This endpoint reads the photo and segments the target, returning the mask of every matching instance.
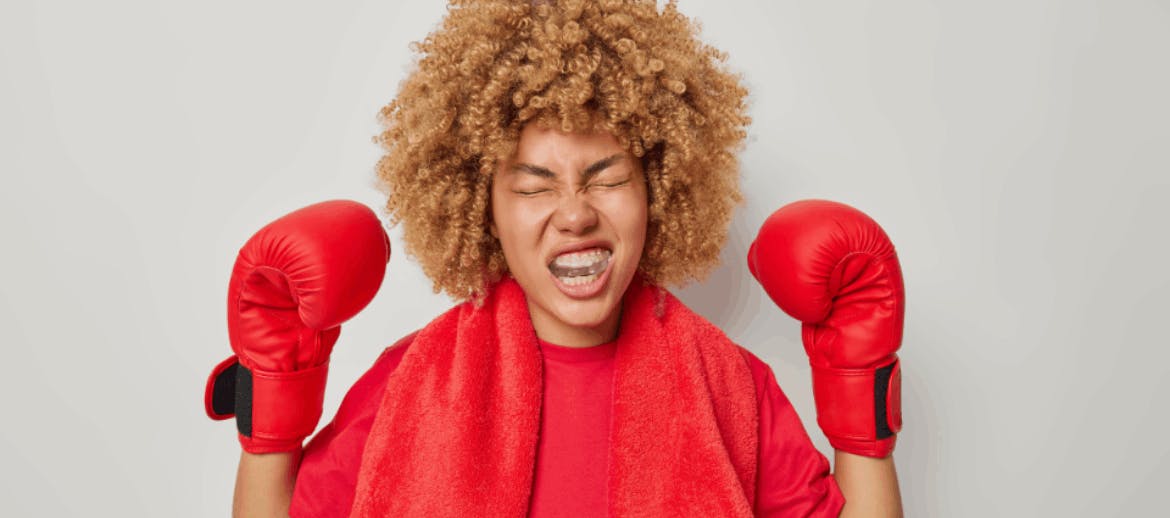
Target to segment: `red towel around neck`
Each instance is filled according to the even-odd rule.
[[[495,284],[481,308],[469,303],[458,305],[422,329],[390,378],[364,450],[351,517],[523,517],[527,513],[533,482],[541,408],[542,361],[522,289],[510,278]],[[758,408],[751,372],[738,349],[719,329],[684,306],[671,294],[636,277],[625,294],[615,356],[614,392],[607,488],[610,517],[751,517],[754,502],[758,445]]]

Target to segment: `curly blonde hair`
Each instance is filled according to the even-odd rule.
[[[414,70],[401,85],[397,97],[379,112],[383,130],[375,140],[386,150],[376,167],[379,188],[389,196],[385,208],[393,224],[403,223],[407,254],[416,257],[437,291],[445,291],[457,300],[475,297],[508,271],[500,243],[489,232],[491,180],[500,160],[514,154],[522,126],[530,123],[567,132],[605,131],[614,135],[622,147],[641,160],[648,187],[649,218],[646,242],[638,269],[650,283],[675,286],[703,278],[718,262],[733,209],[740,203],[737,154],[747,133],[746,88],[725,68],[726,54],[698,41],[699,26],[680,13],[672,0],[659,9],[654,0],[451,0],[441,27],[410,47],[418,54]]]

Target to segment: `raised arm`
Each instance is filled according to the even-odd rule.
[[[901,516],[901,504],[892,452],[902,424],[900,399],[901,367],[896,353],[901,343],[905,301],[901,270],[893,245],[881,227],[865,214],[844,204],[823,200],[804,200],[781,207],[766,220],[749,251],[748,267],[775,303],[788,314],[802,322],[802,339],[810,361],[819,425],[836,451],[834,476],[847,502],[841,516]]]
[[[241,249],[234,266],[228,290],[228,334],[234,354],[214,368],[205,391],[206,412],[214,419],[236,418],[238,438],[243,450],[238,471],[233,507],[235,516],[274,516],[273,511],[287,515],[304,439],[315,430],[321,414],[330,353],[339,335],[341,324],[366,307],[381,285],[390,254],[389,241],[377,216],[369,208],[352,201],[336,200],[308,206],[277,219],[257,232]]]
[[[903,517],[901,498],[892,454],[882,458],[875,458],[857,455],[840,450],[835,450],[835,467],[833,475],[846,501],[841,514],[841,518],[880,517]]]
[[[288,516],[296,477],[296,473],[301,457],[301,449],[295,451],[261,454],[253,454],[242,450],[238,469],[233,500],[233,517],[240,518]]]

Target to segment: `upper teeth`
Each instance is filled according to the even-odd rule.
[[[562,268],[577,268],[590,266],[608,258],[612,252],[600,248],[563,254],[556,257],[551,265]]]

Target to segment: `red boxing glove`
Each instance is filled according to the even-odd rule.
[[[802,322],[802,339],[810,361],[819,425],[835,449],[865,456],[883,458],[891,453],[902,425],[900,396],[901,370],[896,354],[902,339],[904,312],[904,291],[901,271],[894,247],[881,227],[865,214],[849,206],[825,200],[803,200],[781,207],[764,222],[748,253],[748,268],[780,309]]]
[[[228,293],[228,332],[234,355],[218,365],[209,378],[205,394],[205,409],[211,418],[219,420],[235,416],[242,449],[254,454],[297,450],[317,425],[322,409],[329,356],[340,331],[340,324],[357,314],[372,300],[383,280],[390,255],[390,242],[377,216],[368,207],[352,201],[336,200],[311,205],[286,215],[262,228],[241,248],[232,272]]]

